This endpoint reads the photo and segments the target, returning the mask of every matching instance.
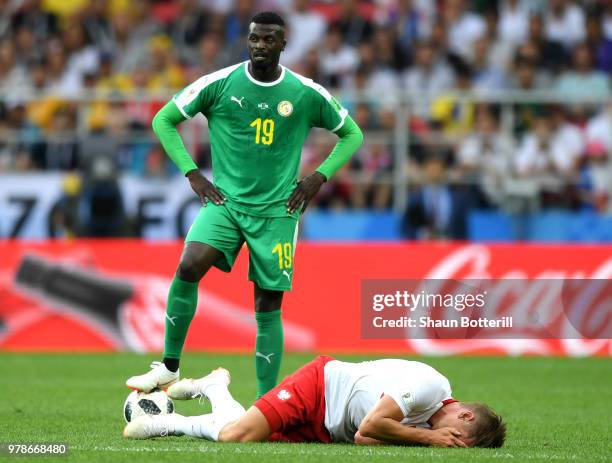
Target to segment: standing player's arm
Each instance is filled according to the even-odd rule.
[[[384,395],[364,418],[359,427],[358,432],[362,436],[392,444],[419,444],[440,447],[466,447],[465,443],[460,439],[461,433],[455,428],[446,427],[434,430],[426,429],[403,425],[401,423],[405,416],[398,404],[389,395]]]
[[[174,102],[170,101],[153,117],[152,126],[153,130],[159,139],[164,149],[170,158],[181,171],[189,180],[191,187],[205,205],[207,198],[217,204],[223,204],[224,200],[223,196],[211,182],[203,176],[184,146],[182,139],[176,127],[179,124],[183,122],[186,118],[179,110]]]
[[[314,173],[306,177],[300,181],[286,205],[289,212],[293,213],[302,204],[301,213],[305,211],[310,201],[316,194],[319,190],[322,184],[330,179],[353,155],[363,143],[363,134],[360,129],[351,117],[347,116],[341,128],[336,133],[340,138],[331,153],[322,164],[318,167]]]

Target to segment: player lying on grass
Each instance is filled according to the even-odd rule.
[[[168,395],[174,399],[209,398],[213,413],[188,417],[177,414],[141,417],[128,424],[123,433],[125,438],[142,439],[155,437],[186,435],[221,442],[246,442],[269,441],[296,442],[346,442],[360,444],[417,444],[441,447],[502,447],[505,437],[505,425],[500,417],[485,404],[459,402],[451,398],[450,384],[444,376],[428,365],[420,362],[391,359],[354,363],[342,362],[326,356],[320,356],[286,378],[277,386],[261,397],[246,411],[231,395],[228,389],[230,378],[229,372],[221,368],[198,380],[184,379],[168,388]]]

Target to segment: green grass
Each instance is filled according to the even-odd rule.
[[[183,437],[176,437],[144,441],[127,441],[122,439],[122,405],[128,391],[122,384],[127,376],[146,370],[152,357],[127,354],[96,355],[52,354],[1,354],[0,442],[64,442],[70,445],[69,457],[0,458],[13,461],[148,462],[282,462],[396,462],[427,461],[444,462],[467,461],[609,461],[612,456],[612,362],[608,359],[516,358],[430,358],[425,360],[450,378],[456,398],[471,401],[475,400],[487,402],[503,415],[508,424],[507,445],[501,449],[442,449],[310,444],[221,444]],[[252,356],[234,356],[192,355],[184,356],[182,376],[200,376],[215,366],[224,365],[233,373],[232,393],[246,406],[254,399],[255,379]],[[305,355],[288,355],[284,358],[282,374],[289,373],[313,357]],[[177,403],[177,411],[186,414],[206,413],[209,409],[193,401]],[[338,357],[349,360],[362,360],[366,357]]]

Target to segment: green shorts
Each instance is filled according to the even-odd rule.
[[[230,271],[245,241],[249,250],[249,279],[264,289],[283,291],[290,291],[292,286],[294,253],[297,239],[298,217],[258,217],[242,213],[224,205],[219,206],[209,202],[206,206],[201,208],[187,234],[185,242],[199,242],[207,244],[221,251],[225,255],[213,265],[225,272]]]

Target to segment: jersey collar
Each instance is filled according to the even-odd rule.
[[[281,73],[279,77],[275,80],[271,82],[262,82],[256,79],[251,75],[249,71],[248,66],[249,60],[244,62],[245,73],[249,80],[255,84],[260,86],[267,87],[273,86],[281,82],[285,75],[285,67],[281,65]]]

